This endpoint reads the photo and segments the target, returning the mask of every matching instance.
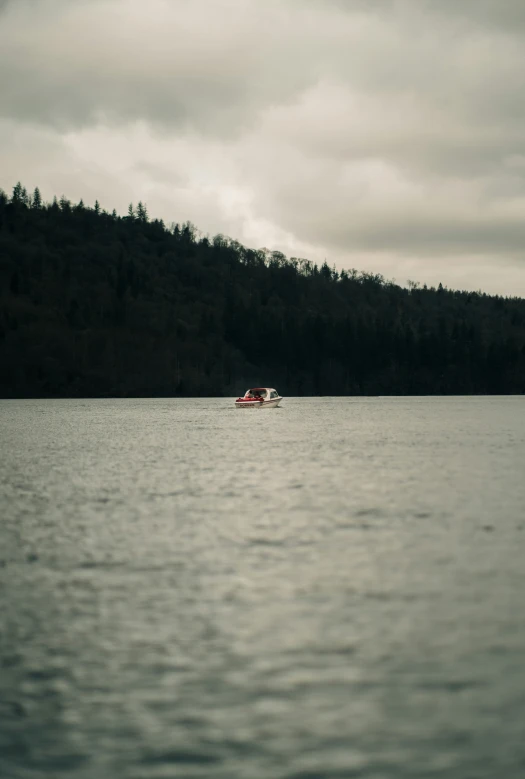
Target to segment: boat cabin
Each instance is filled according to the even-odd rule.
[[[279,396],[276,390],[271,388],[254,388],[247,390],[244,397],[248,399],[252,399],[257,400],[262,398],[264,400],[275,399]]]

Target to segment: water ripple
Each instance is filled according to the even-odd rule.
[[[278,413],[240,415],[227,400],[9,401],[0,405],[0,610],[0,776],[12,779],[170,779],[181,776],[202,779],[325,779],[522,778],[525,761],[523,730],[525,630],[520,619],[524,596],[525,398],[286,399]]]

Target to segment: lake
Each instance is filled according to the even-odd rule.
[[[232,399],[50,400],[0,402],[0,776],[4,779],[170,779],[175,776],[208,779],[309,779],[329,777],[487,779],[525,777],[525,397],[374,398],[286,398],[277,410],[235,410]]]

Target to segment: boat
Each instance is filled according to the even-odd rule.
[[[235,406],[238,408],[274,408],[278,406],[282,399],[282,398],[274,388],[259,387],[257,388],[248,389],[243,397],[239,397],[235,402]]]

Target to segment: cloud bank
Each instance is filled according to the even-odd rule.
[[[147,200],[150,212],[169,220],[193,220],[204,232],[222,232],[256,247],[263,245],[316,260],[380,272],[403,283],[410,277],[432,284],[525,295],[525,104],[521,96],[525,79],[525,6],[521,0],[466,0],[455,4],[429,0],[201,0],[79,0],[3,0],[0,11],[0,186],[12,186],[20,177],[28,187],[38,184],[49,198],[53,193],[100,201],[124,211],[129,201]]]

